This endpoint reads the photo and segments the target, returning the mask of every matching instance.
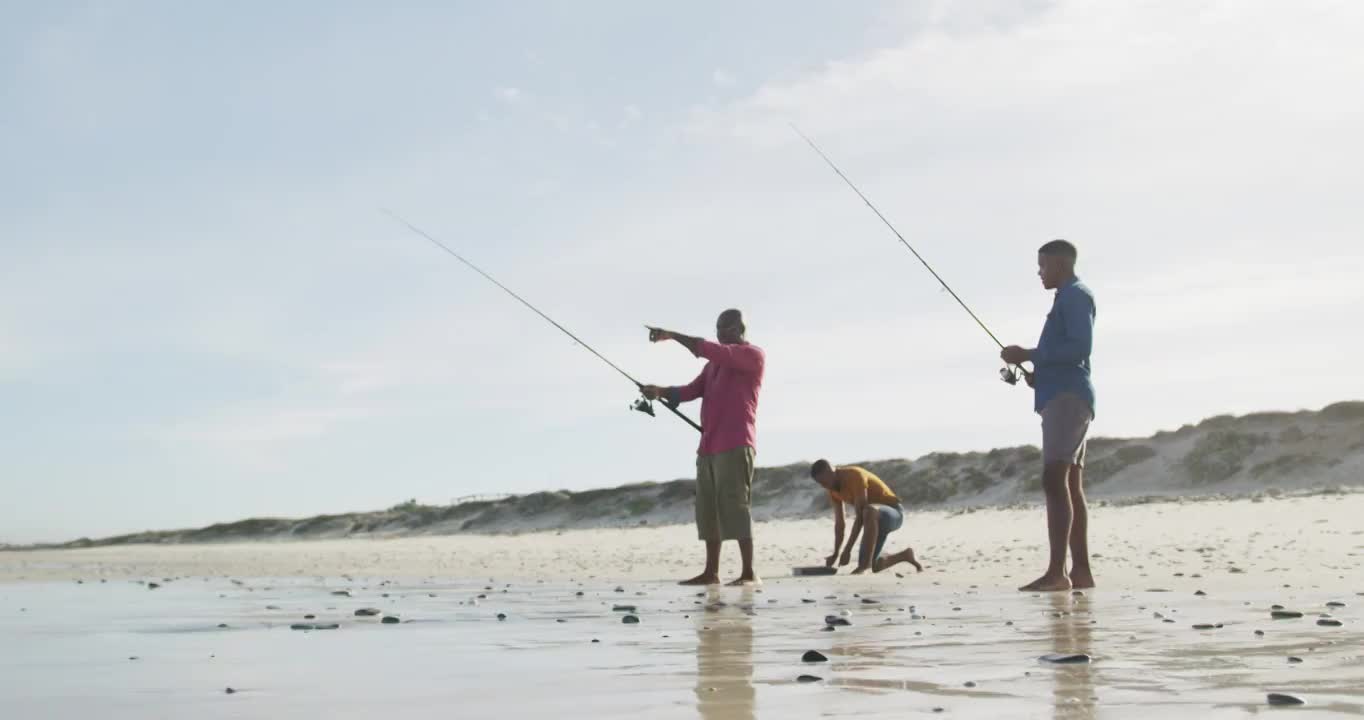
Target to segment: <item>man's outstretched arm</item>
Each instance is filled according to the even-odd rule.
[[[838,559],[840,551],[842,547],[845,533],[845,522],[843,504],[831,496],[830,498],[833,507],[835,528],[835,547],[833,553],[826,558],[826,567],[832,567]]]

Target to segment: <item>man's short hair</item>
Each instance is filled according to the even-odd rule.
[[[811,464],[810,473],[812,478],[816,478],[821,474],[832,470],[832,465],[827,459],[820,459]]]
[[[1078,254],[1077,248],[1071,243],[1062,239],[1056,239],[1046,243],[1039,248],[1038,253],[1044,255],[1064,257],[1073,262],[1077,260]]]

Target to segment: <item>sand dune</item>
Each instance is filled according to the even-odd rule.
[[[1094,439],[1090,446],[1086,485],[1091,498],[1121,503],[1164,497],[1234,497],[1364,485],[1364,402],[1341,402],[1317,411],[1259,413],[1240,417],[1221,416],[1142,439]],[[197,529],[138,533],[99,540],[79,539],[63,548],[144,543],[180,543],[361,537],[393,537],[466,533],[514,533],[550,530],[690,524],[693,512],[693,483],[690,478],[661,483],[644,483],[582,492],[554,491],[446,506],[404,504],[382,511],[320,516],[304,519],[255,518]],[[857,462],[883,477],[913,509],[1005,507],[1038,501],[1040,486],[1040,450],[1025,446],[970,453],[934,453],[913,460],[899,459]],[[810,486],[805,463],[757,470],[754,486],[754,514],[760,520],[808,518],[825,513],[827,502]]]

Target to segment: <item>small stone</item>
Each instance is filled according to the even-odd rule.
[[[631,614],[627,614],[622,617],[622,624],[639,624],[640,620],[637,616]]]
[[[1303,613],[1298,611],[1278,610],[1271,611],[1271,617],[1274,619],[1297,619],[1303,617]]]
[[[614,612],[628,612],[633,613],[637,609],[635,605],[613,605],[612,610]]]
[[[331,595],[336,596],[346,597],[350,597],[351,593],[347,590],[339,590],[335,591],[332,591]]]
[[[395,616],[384,616],[381,621],[382,624],[397,624],[401,622],[399,618]]]
[[[234,688],[230,687],[226,687],[228,688],[225,688],[225,694],[234,694],[237,692]]]
[[[820,652],[813,650],[808,650],[802,656],[802,661],[808,663],[825,662],[829,659]]]
[[[507,619],[507,615],[504,613],[497,613],[496,617],[498,621],[504,621]]]
[[[861,603],[869,605],[879,604],[879,601],[874,599],[868,598],[862,598]]]
[[[625,588],[617,586],[614,591],[618,593],[622,593],[626,591],[623,589]]]
[[[816,676],[805,674],[801,674],[803,675],[798,676],[797,681],[803,683],[819,682],[823,680],[823,678]]]
[[[810,598],[802,598],[802,603],[811,604],[815,603],[816,601],[814,599]]]
[[[1199,624],[1194,624],[1192,629],[1199,630],[1211,630],[1223,628],[1223,624],[1219,623],[1216,624],[1203,623]]]
[[[290,626],[290,630],[298,630],[305,631],[312,630],[316,629],[315,625],[306,623],[295,623]]]
[[[158,583],[152,582],[148,582],[147,586],[149,590],[154,590],[162,586]]]
[[[217,625],[218,630],[219,629],[225,629],[229,627],[226,623],[221,623]]]
[[[580,597],[584,596],[584,592],[582,591],[578,591],[574,594],[579,597]]]
[[[1040,661],[1058,664],[1083,664],[1091,662],[1092,658],[1088,654],[1078,653],[1054,653],[1039,657]]]
[[[1343,623],[1339,620],[1334,619],[1322,618],[1323,619],[1318,619],[1316,625],[1324,627],[1341,627]]]
[[[1287,661],[1291,664],[1295,664],[1302,663],[1303,659],[1300,657],[1292,656],[1288,656]]]
[[[1293,695],[1277,693],[1269,693],[1267,696],[1267,701],[1269,705],[1281,706],[1294,705],[1302,705],[1306,702]]]
[[[1285,610],[1284,606],[1276,604],[1272,605],[1271,606],[1271,610]]]
[[[1265,635],[1264,631],[1258,629],[1254,631],[1254,633],[1257,637],[1261,637]]]
[[[591,641],[592,644],[596,644],[600,643],[599,639],[594,638]]]
[[[848,618],[836,615],[829,615],[824,618],[826,625],[831,626],[851,626],[852,624]]]
[[[941,713],[945,710],[941,707],[934,707],[933,709],[932,707],[932,712],[937,713]]]
[[[304,616],[305,621],[306,620],[310,620],[315,619],[315,615],[311,614],[308,614]]]
[[[354,611],[354,615],[358,617],[368,617],[380,615],[382,611],[376,608],[361,608]]]
[[[336,623],[328,623],[326,624],[318,624],[314,626],[314,629],[319,630],[334,630],[339,629],[340,625]]]
[[[1331,601],[1326,603],[1326,607],[1331,608],[1342,608],[1347,606],[1344,602],[1336,601]]]
[[[976,687],[976,683],[973,681],[967,681],[964,683],[964,687],[968,688],[972,688]]]
[[[1207,593],[1201,590],[1197,590],[1194,594],[1196,596],[1205,596],[1208,594]]]

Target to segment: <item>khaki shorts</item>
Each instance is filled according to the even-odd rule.
[[[751,489],[754,472],[754,450],[750,447],[742,447],[716,454],[698,456],[697,463],[696,520],[699,540],[710,541],[748,539],[752,538]]]
[[[1042,453],[1044,465],[1061,464],[1083,466],[1085,460],[1087,432],[1093,416],[1090,408],[1083,398],[1073,393],[1060,393],[1048,401],[1041,414],[1043,434]]]

